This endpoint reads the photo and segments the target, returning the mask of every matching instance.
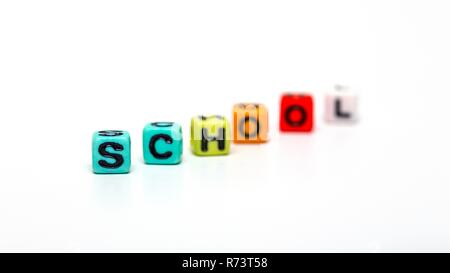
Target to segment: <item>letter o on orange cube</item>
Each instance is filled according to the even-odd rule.
[[[242,103],[234,105],[233,110],[233,138],[235,143],[263,143],[268,141],[268,113],[267,109],[263,104],[251,103]]]

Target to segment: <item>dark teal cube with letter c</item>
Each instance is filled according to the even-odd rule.
[[[183,145],[182,132],[182,128],[179,124],[171,122],[154,122],[146,125],[143,131],[143,156],[146,164],[153,164],[168,165],[179,164],[182,160]]]
[[[113,174],[128,173],[131,165],[131,142],[129,133],[125,131],[115,130],[105,130],[96,132],[93,134],[92,143],[92,158],[93,172],[99,174]]]

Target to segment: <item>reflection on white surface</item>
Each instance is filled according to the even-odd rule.
[[[58,5],[43,5],[34,1],[0,1],[0,94],[1,143],[0,172],[0,250],[75,251],[345,251],[450,251],[450,197],[450,172],[448,156],[450,152],[448,65],[450,61],[449,15],[446,5],[419,0],[409,0],[407,10],[403,1],[279,1],[228,1],[226,6],[214,1],[149,1],[131,5],[94,1],[62,2]],[[232,104],[255,100],[268,106],[271,129],[269,143],[260,145],[232,145],[231,155],[222,157],[195,157],[189,151],[189,120],[197,114],[218,114],[230,116]],[[132,144],[132,172],[126,175],[95,175],[86,167],[91,159],[91,137],[93,132],[104,128],[129,130]],[[185,154],[181,166],[150,166],[142,163],[142,129],[146,123],[159,120],[175,121],[183,124]],[[316,125],[313,134],[278,134],[279,94],[288,90],[312,92],[315,100]],[[362,118],[353,126],[340,126],[324,123],[324,94],[340,81],[358,89],[358,110]]]
[[[141,167],[140,179],[138,180],[141,185],[142,192],[145,202],[156,203],[169,206],[174,203],[182,197],[182,193],[185,187],[183,171],[184,167],[182,163],[178,165],[142,165]]]
[[[132,201],[132,177],[128,174],[109,174],[103,175],[91,175],[92,191],[92,196],[96,204],[101,207],[108,208],[118,208],[125,207],[130,205]]]

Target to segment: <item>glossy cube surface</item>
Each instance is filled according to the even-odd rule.
[[[198,116],[191,119],[191,150],[196,155],[203,156],[226,155],[230,153],[230,139],[231,135],[229,123],[225,117],[219,116],[211,116],[207,117],[203,116]]]
[[[131,165],[131,147],[130,136],[128,132],[119,130],[106,130],[102,131],[94,132],[92,139],[92,162],[93,172],[99,174],[113,174],[128,173]]]
[[[314,125],[314,105],[313,98],[311,95],[304,93],[287,93],[282,95],[281,99],[280,108],[280,130],[286,132],[312,132]]]
[[[183,145],[182,129],[179,124],[171,122],[154,122],[146,125],[143,130],[143,152],[144,162],[147,164],[152,164],[169,165],[178,164],[182,161]]]
[[[263,104],[251,103],[242,103],[234,105],[233,110],[233,139],[235,143],[262,143],[268,141],[268,113],[267,109]]]

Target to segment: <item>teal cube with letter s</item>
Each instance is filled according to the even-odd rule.
[[[130,171],[131,163],[131,144],[129,132],[118,130],[102,130],[94,133],[92,139],[92,164],[93,172],[99,174],[116,174],[127,173]]]

